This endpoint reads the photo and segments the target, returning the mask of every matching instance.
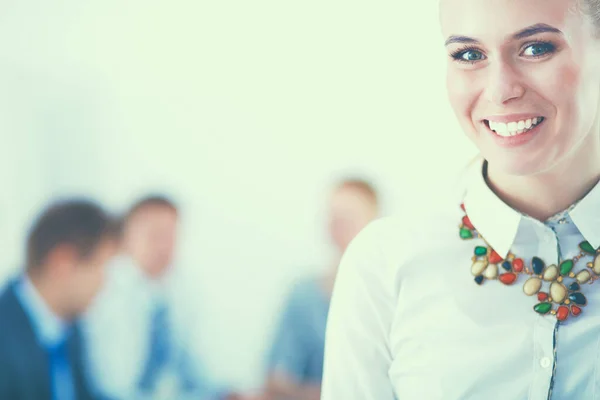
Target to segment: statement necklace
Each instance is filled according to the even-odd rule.
[[[592,284],[600,278],[600,249],[594,249],[587,240],[579,244],[580,253],[574,257],[563,261],[558,265],[553,264],[547,266],[542,259],[534,256],[529,264],[511,252],[503,259],[479,234],[465,213],[459,228],[459,234],[462,239],[467,240],[477,238],[482,239],[486,246],[475,246],[471,270],[477,284],[482,285],[485,280],[497,280],[506,285],[513,285],[523,275],[529,276],[523,285],[523,292],[529,296],[537,295],[538,303],[533,306],[533,310],[539,314],[544,315],[550,313],[556,316],[558,321],[564,321],[571,315],[575,317],[581,314],[583,308],[588,302],[581,289],[583,284]],[[576,272],[574,268],[577,262],[586,255],[594,256],[593,262],[587,263],[586,267]],[[544,286],[550,287],[542,292]],[[465,211],[464,205],[460,207]]]

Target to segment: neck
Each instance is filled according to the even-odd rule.
[[[596,140],[592,143],[582,143],[581,147],[582,151],[568,157],[550,170],[530,176],[515,176],[504,174],[489,168],[486,180],[491,189],[506,203],[513,208],[540,221],[545,221],[550,217],[564,210],[581,199],[597,184],[600,179],[600,150]],[[580,154],[584,151],[588,154]]]
[[[340,261],[344,251],[340,251],[333,259],[330,267],[323,276],[322,280],[324,289],[327,295],[331,296],[334,286]]]
[[[328,272],[323,276],[322,281],[322,286],[324,291],[327,296],[331,297],[331,296],[333,292],[335,281],[335,270],[333,271]]]
[[[62,292],[63,290],[55,286],[51,280],[46,278],[40,273],[28,273],[28,276],[33,286],[49,309],[58,317],[63,320],[70,320],[72,317],[68,310],[64,305]]]

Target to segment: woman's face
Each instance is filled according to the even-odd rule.
[[[568,157],[598,157],[591,148],[598,151],[600,139],[596,128],[600,91],[600,41],[594,37],[594,27],[590,18],[578,11],[577,0],[441,0],[440,17],[448,55],[447,86],[450,102],[464,130],[493,168],[512,175],[530,175],[550,170]]]

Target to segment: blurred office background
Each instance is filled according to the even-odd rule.
[[[428,205],[423,200],[446,195],[445,187],[475,151],[458,130],[443,90],[445,61],[442,40],[437,25],[437,2],[359,1],[253,1],[129,0],[55,1],[23,0],[3,2],[0,13],[0,177],[3,186],[0,201],[0,278],[5,279],[22,265],[24,237],[31,220],[50,199],[80,194],[92,196],[114,211],[122,211],[141,194],[157,191],[168,193],[182,205],[183,228],[177,265],[181,279],[181,292],[198,311],[198,323],[189,325],[213,375],[245,388],[258,385],[263,378],[262,364],[284,294],[294,280],[326,268],[329,249],[324,218],[328,185],[347,174],[373,177],[383,197],[386,215]]]

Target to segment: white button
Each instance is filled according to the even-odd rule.
[[[542,368],[548,368],[550,367],[552,363],[550,358],[546,357],[544,357],[540,360],[540,364]]]

